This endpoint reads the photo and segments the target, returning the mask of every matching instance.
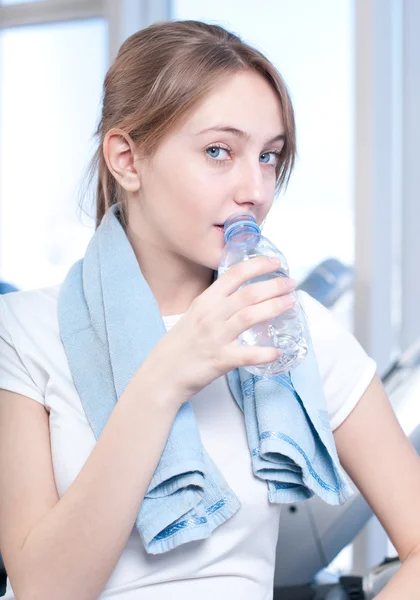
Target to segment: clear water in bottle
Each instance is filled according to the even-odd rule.
[[[307,355],[309,334],[306,319],[302,309],[295,295],[296,300],[293,307],[284,313],[273,319],[256,325],[242,333],[238,339],[241,344],[248,345],[273,346],[282,350],[281,356],[272,363],[244,367],[252,374],[265,376],[276,375],[290,370],[298,366]],[[247,213],[235,213],[225,222],[224,227],[225,246],[218,270],[219,277],[235,264],[262,255],[277,257],[281,259],[281,267],[277,271],[259,276],[245,283],[242,288],[252,283],[279,277],[289,277],[289,269],[285,257],[268,239],[261,235],[261,231],[253,216]]]

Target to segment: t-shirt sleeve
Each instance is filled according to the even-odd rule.
[[[44,395],[34,381],[17,348],[14,341],[11,326],[7,308],[2,297],[0,295],[0,389],[15,392],[26,396],[44,405],[45,405]]]
[[[323,384],[329,418],[332,431],[339,427],[355,407],[372,380],[376,372],[376,363],[365,351],[361,345],[351,333],[341,325],[333,313],[305,292],[299,291],[297,295],[308,320],[313,346]]]

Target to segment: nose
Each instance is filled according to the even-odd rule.
[[[267,202],[267,200],[262,170],[259,161],[256,164],[254,160],[245,161],[237,173],[238,177],[235,194],[235,200],[237,204],[241,206],[246,205],[257,206],[261,206]]]

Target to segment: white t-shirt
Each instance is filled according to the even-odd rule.
[[[241,502],[241,509],[206,540],[183,545],[168,553],[155,556],[146,554],[137,531],[134,526],[123,552],[100,598],[127,600],[159,600],[174,598],[209,600],[216,598],[240,598],[244,600],[268,600],[272,598],[274,567],[280,507],[268,502],[266,483],[253,476],[243,417],[229,390],[225,377],[221,377],[205,388],[191,400],[204,446]],[[49,414],[51,450],[56,485],[60,498],[72,484],[94,447],[95,440],[74,385],[60,337],[56,313],[59,286],[40,290],[11,293],[0,297],[0,387],[24,395],[45,406]],[[376,366],[352,335],[341,326],[330,312],[304,292],[297,292],[307,316],[325,392],[332,430],[337,428],[351,412],[375,374]],[[163,318],[168,330],[182,315]],[[9,582],[5,598],[15,598]]]

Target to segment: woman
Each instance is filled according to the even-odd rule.
[[[61,287],[10,294],[1,301],[0,504],[0,545],[10,580],[6,598],[76,599],[119,598],[126,600],[178,597],[270,599],[280,507],[268,502],[266,483],[252,474],[242,413],[228,392],[225,375],[239,366],[272,362],[277,356],[275,349],[238,346],[236,337],[250,326],[284,313],[293,303],[294,282],[278,278],[239,289],[247,279],[276,270],[278,265],[262,257],[237,265],[214,282],[224,243],[221,225],[234,212],[250,212],[260,224],[271,208],[276,189],[287,182],[294,162],[295,140],[293,112],[285,85],[272,65],[260,54],[220,27],[194,22],[156,24],[126,40],[106,77],[96,163],[98,167],[97,222],[98,226],[115,206],[139,267],[156,301],[167,331],[140,365],[121,394],[97,441],[79,398],[62,339],[64,333],[58,317]],[[324,308],[304,293],[299,295],[308,319],[334,437],[341,463],[371,504],[398,551],[404,565],[379,597],[383,600],[420,597],[420,519],[416,504],[420,494],[420,460],[398,425],[371,360],[351,335],[341,328]],[[147,553],[134,523],[180,408],[189,400],[193,406],[203,445],[240,501],[241,509],[205,539],[191,542],[159,555]],[[85,359],[85,374],[101,384],[102,368],[89,354]],[[125,317],[125,304],[121,301],[121,319]]]

